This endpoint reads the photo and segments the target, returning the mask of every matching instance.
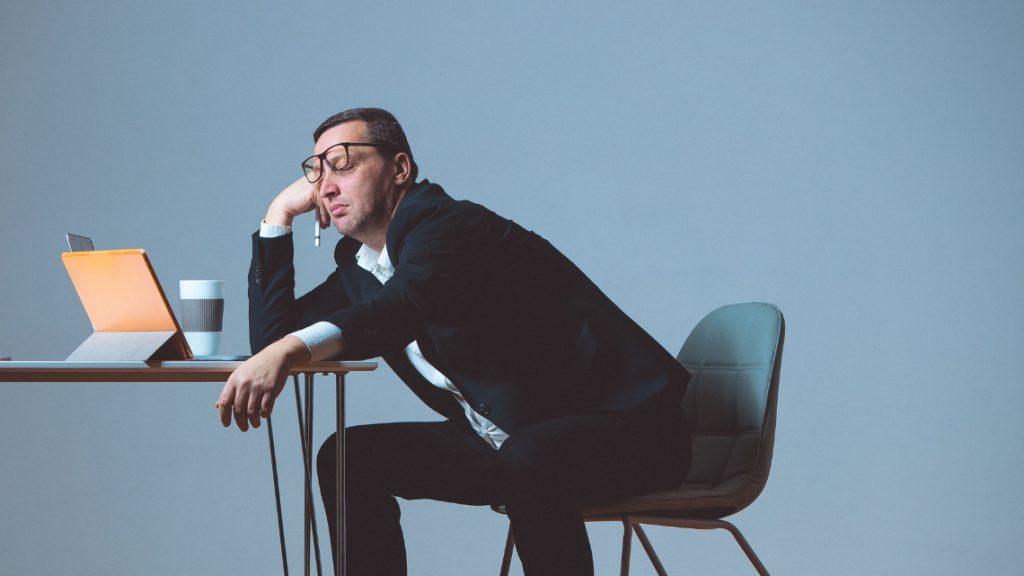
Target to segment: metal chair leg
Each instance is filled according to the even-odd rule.
[[[701,520],[679,519],[673,520],[650,517],[642,518],[652,524],[679,527],[686,527],[700,529],[710,529],[719,528],[727,530],[734,538],[744,552],[759,576],[771,576],[748,542],[737,527],[731,523],[724,520]],[[628,516],[623,516],[621,520],[624,528],[620,575],[628,576],[632,536],[634,529],[654,568],[659,576],[668,576],[639,521],[635,522]],[[506,544],[501,567],[500,576],[508,576],[514,544],[513,532],[510,523],[507,535]]]
[[[631,549],[632,535],[632,524],[626,515],[622,519],[624,529],[623,536],[622,553],[620,575],[623,576],[628,576]]]
[[[501,566],[500,576],[508,576],[512,555],[514,548],[514,539],[511,524],[510,522],[509,525],[506,542],[504,554]]]
[[[651,561],[654,568],[658,576],[667,576],[667,574],[644,530],[641,525],[641,524],[637,523],[633,525],[637,535],[642,545]]]
[[[750,545],[736,526],[724,520],[716,520],[720,527],[727,530],[731,533],[754,567],[760,576],[770,576],[767,570],[759,559]]]
[[[646,524],[672,527],[689,528],[705,530],[718,529],[724,529],[730,532],[760,576],[771,576],[750,545],[736,526],[724,520],[717,519],[671,518],[638,514],[634,516],[617,516],[590,517],[587,521],[629,521],[637,530],[642,543],[649,554],[660,576],[664,576],[665,572],[640,526],[641,523]],[[624,566],[628,551],[628,543],[624,538],[623,548]]]

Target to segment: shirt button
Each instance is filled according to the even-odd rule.
[[[481,402],[478,406],[479,413],[485,416],[489,415],[491,411],[491,408],[487,402]]]

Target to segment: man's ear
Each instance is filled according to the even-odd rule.
[[[411,162],[408,154],[404,152],[400,152],[395,155],[394,160],[395,172],[394,181],[397,186],[402,186],[408,181],[411,175]]]

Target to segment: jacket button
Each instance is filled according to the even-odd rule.
[[[490,414],[491,408],[487,402],[481,402],[478,406],[478,411],[481,415],[486,416]]]
[[[254,271],[255,280],[255,284],[260,285],[261,281],[261,270],[259,265],[256,265]]]

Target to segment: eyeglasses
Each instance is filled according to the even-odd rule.
[[[313,155],[304,160],[301,165],[306,178],[311,184],[316,182],[323,176],[323,164],[327,166],[330,170],[336,172],[347,168],[350,160],[349,147],[354,146],[361,146],[374,147],[382,149],[389,149],[393,147],[383,144],[348,142],[343,142],[331,146],[319,154]]]

